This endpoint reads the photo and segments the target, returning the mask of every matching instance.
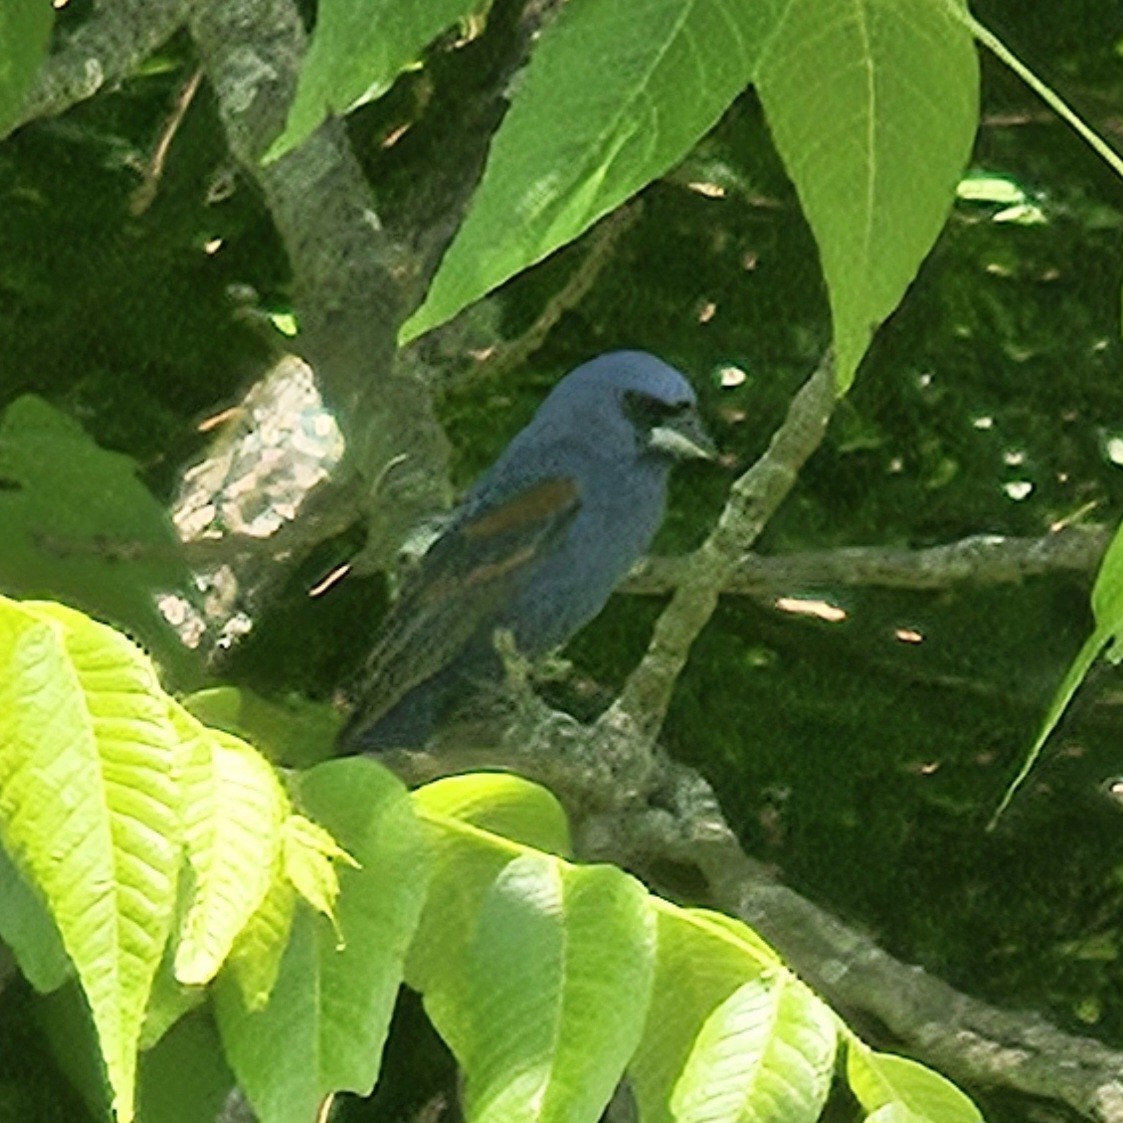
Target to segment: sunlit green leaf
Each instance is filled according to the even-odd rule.
[[[180,707],[173,705],[171,712],[185,750],[181,778],[185,801],[184,834],[187,855],[194,877],[192,900],[181,931],[175,962],[176,978],[185,985],[203,985],[212,979],[226,957],[238,933],[261,904],[269,887],[281,841],[281,829],[289,803],[271,767],[255,749],[232,735],[204,727]]]
[[[326,1095],[344,1089],[367,1095],[378,1075],[383,1044],[402,975],[402,964],[426,893],[428,866],[423,837],[407,791],[390,773],[366,758],[352,758],[320,764],[301,777],[297,801],[360,864],[358,869],[344,863],[339,870],[341,889],[337,906],[338,938],[329,921],[304,907],[299,908],[269,1001],[259,1012],[248,1010],[238,986],[223,973],[215,990],[218,1021],[228,1059],[262,1123],[309,1123]]]
[[[671,1108],[677,1123],[815,1123],[826,1100],[832,1077],[836,1039],[834,1016],[806,986],[782,969],[747,981],[715,1009],[701,1028],[674,1091]]]
[[[283,864],[285,875],[305,901],[335,924],[335,907],[340,888],[334,862],[341,861],[355,868],[359,866],[350,855],[337,844],[330,834],[317,824],[300,815],[290,815],[284,824],[283,839]]]
[[[508,863],[488,893],[471,946],[460,1047],[466,1076],[465,1112],[476,1123],[597,1123],[638,1043],[645,1018],[653,973],[655,925],[646,892],[637,882],[610,866],[573,866],[546,855],[529,854]]]
[[[544,787],[510,773],[471,773],[446,777],[423,786],[414,793],[414,800],[422,814],[446,816],[525,845],[562,856],[569,854],[570,842],[568,822],[563,808],[555,796]]]
[[[238,935],[227,959],[225,967],[239,989],[243,1006],[250,1012],[256,1012],[265,1006],[275,984],[293,924],[297,895],[293,884],[285,874],[283,861],[278,854],[269,888],[264,899]]]
[[[967,1096],[942,1076],[913,1060],[872,1050],[852,1038],[847,1044],[847,1079],[854,1094],[866,1111],[872,1113],[885,1109],[886,1105],[897,1104],[911,1112],[916,1119],[899,1120],[893,1113],[883,1117],[893,1123],[982,1123],[982,1115]]]
[[[895,309],[943,225],[970,154],[978,118],[978,62],[970,31],[949,9],[948,0],[790,0],[756,72],[756,83],[775,142],[793,181],[818,244],[832,309],[836,375],[840,391],[848,388],[877,326]]]
[[[765,39],[783,5],[776,0],[751,4],[704,0],[570,0],[544,32],[515,91],[513,103],[492,144],[485,173],[462,226],[446,255],[423,304],[401,329],[403,343],[424,333],[523,269],[568,242],[683,157],[749,82]]]
[[[657,909],[658,924],[657,953],[651,1003],[641,1042],[629,1065],[630,1082],[644,1123],[672,1123],[671,1097],[703,1024],[715,1009],[747,981],[759,977],[762,970],[779,962],[774,952],[762,946],[760,938],[739,921],[705,910],[690,910],[661,905]]]
[[[1102,559],[1090,598],[1095,626],[1069,667],[1051,701],[1038,735],[1026,756],[1017,775],[1008,787],[991,821],[992,826],[1002,814],[1030,772],[1045,744],[1095,661],[1106,648],[1109,659],[1123,654],[1123,524],[1119,525]]]
[[[132,1118],[137,1044],[145,1005],[171,924],[179,859],[179,790],[174,776],[176,736],[167,715],[167,702],[148,658],[122,635],[62,606],[41,603],[22,605],[0,599],[0,839],[23,871],[42,891],[89,1003],[114,1097],[117,1117],[125,1123]]]

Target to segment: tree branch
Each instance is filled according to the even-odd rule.
[[[99,0],[93,16],[81,25],[61,48],[49,56],[25,101],[17,126],[42,117],[58,115],[79,102],[90,98],[105,86],[125,78],[152,52],[173,35],[186,20],[192,0]]]
[[[602,817],[587,825],[584,838],[595,856],[609,857],[652,879],[652,871],[669,863],[697,869],[704,877],[712,905],[741,918],[774,945],[796,972],[837,1008],[877,1018],[904,1049],[959,1080],[977,1085],[1001,1087],[1062,1102],[1095,1123],[1123,1122],[1123,1054],[1096,1041],[1066,1034],[1033,1013],[1003,1011],[961,993],[918,967],[900,962],[870,939],[779,883],[747,856],[722,817],[713,790],[691,770],[664,760],[661,805],[673,810],[657,810],[650,806],[634,813]]]
[[[647,653],[629,678],[621,694],[599,721],[620,731],[632,731],[642,740],[652,743],[663,723],[675,684],[694,641],[715,610],[719,595],[741,558],[790,491],[802,467],[821,442],[836,401],[833,366],[829,353],[793,399],[786,417],[764,455],[735,482],[725,508],[711,535],[683,564],[689,577],[681,582],[656,625]]]
[[[855,547],[773,556],[743,554],[722,585],[722,593],[766,597],[800,588],[831,586],[871,586],[932,591],[964,580],[976,585],[1018,583],[1030,577],[1062,572],[1089,574],[1095,571],[1110,536],[1110,529],[1098,526],[1073,526],[1038,538],[974,535],[952,543],[925,548]],[[620,591],[643,595],[660,595],[671,592],[690,577],[692,557],[647,557],[635,567]]]

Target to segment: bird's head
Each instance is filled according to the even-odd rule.
[[[609,427],[629,432],[641,453],[669,460],[692,459],[712,459],[717,451],[699,416],[695,391],[683,373],[652,355],[637,351],[619,351],[603,354],[575,369],[555,388],[544,408],[556,409],[571,416],[584,416],[588,424],[598,429]]]

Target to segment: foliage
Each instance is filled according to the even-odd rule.
[[[163,693],[145,657],[120,634],[58,604],[0,601],[5,692],[0,701],[0,837],[23,878],[4,875],[5,938],[33,984],[52,991],[64,983],[65,971],[41,963],[56,931],[88,1002],[118,1121],[133,1119],[142,1016],[160,1023],[142,1044],[155,1046],[188,1009],[179,992],[213,984],[214,1011],[226,1059],[263,1123],[307,1123],[325,1097],[341,1090],[372,1091],[394,999],[404,974],[466,1072],[465,1109],[471,1120],[597,1120],[627,1069],[645,1120],[817,1120],[831,1081],[837,1043],[847,1048],[851,1088],[870,1115],[890,1108],[927,1123],[973,1123],[981,1118],[967,1099],[927,1068],[868,1050],[746,926],[722,916],[671,905],[614,867],[574,865],[559,854],[569,847],[564,815],[546,790],[514,777],[473,773],[431,783],[409,797],[391,774],[367,759],[331,761],[289,778],[290,797],[263,758],[243,741],[200,724]],[[211,1044],[183,1036],[181,1063],[190,1068]],[[172,978],[153,985],[162,960],[173,965]]]
[[[83,1039],[86,1002],[120,1117],[130,1113],[136,1047],[141,1049],[136,1095],[142,1119],[211,1118],[218,1094],[236,1078],[265,1119],[308,1119],[329,1092],[372,1088],[400,979],[422,991],[429,1015],[466,1070],[472,1118],[549,1114],[594,1118],[625,1065],[643,1119],[815,1119],[824,1103],[836,1049],[845,1051],[846,1082],[870,1120],[976,1120],[970,1101],[922,1066],[868,1050],[742,924],[656,900],[618,870],[572,865],[562,811],[545,791],[509,778],[477,777],[423,788],[411,798],[369,762],[337,762],[278,779],[246,738],[246,728],[270,728],[254,742],[288,764],[323,758],[334,724],[320,706],[313,735],[296,745],[288,709],[224,688],[177,703],[159,690],[149,661],[119,635],[56,606],[7,603],[0,618],[6,672],[0,708],[0,839],[0,935],[43,1000],[41,1023],[51,1040]],[[877,326],[898,304],[945,219],[976,128],[977,63],[961,8],[937,0],[743,5],[570,0],[536,41],[468,215],[403,339],[433,327],[580,233],[642,187],[665,175],[708,190],[759,194],[767,142],[731,110],[716,142],[703,136],[750,83],[817,241],[834,321],[840,388],[847,388]],[[161,443],[137,389],[151,373],[140,361],[125,410],[106,394],[97,444],[70,417],[35,396],[15,399],[0,424],[0,587],[11,594],[60,597],[128,629],[180,685],[193,685],[198,668],[154,607],[155,593],[197,596],[162,506],[105,434],[105,414],[145,432],[130,452]],[[392,20],[400,4],[323,1],[298,94],[272,158],[305,139],[324,115],[365,103],[378,123],[480,30],[481,5],[431,0]],[[821,508],[804,500],[775,539],[839,535],[845,513],[864,532],[872,521],[871,449],[887,449],[916,467],[920,538],[949,522],[946,484],[968,487],[972,464],[931,422],[937,392],[918,391],[888,420],[868,396],[842,415],[836,453],[846,467]],[[853,730],[943,725],[916,691],[875,719],[818,681],[803,633],[797,643],[808,698],[835,734],[829,786],[821,762],[800,762],[812,786],[856,795],[850,822],[821,821],[834,835],[815,857],[836,883],[847,830],[875,837],[864,808],[892,798],[846,759]],[[1055,699],[1035,755],[1092,662],[1117,631],[1118,536],[1093,592],[1094,630]],[[0,20],[0,130],[14,115],[44,45],[49,6],[26,3],[9,14],[33,13],[34,26],[7,52],[8,15]],[[931,313],[962,337],[990,330],[1009,351],[1022,344],[991,291]],[[713,660],[714,675],[735,683],[747,711],[777,651],[757,619],[766,639]],[[690,253],[708,218],[681,224],[657,184],[649,198],[662,246],[646,267],[659,276],[676,249]],[[743,782],[749,784],[741,722],[714,723],[708,709],[700,721]],[[763,699],[780,717],[758,748],[758,769],[808,715]],[[484,392],[472,406],[482,419],[467,458],[487,462],[495,396]],[[175,403],[176,423],[231,391],[233,375]],[[989,402],[1022,407],[1028,367],[1016,367],[1013,386],[986,383]],[[511,300],[512,315],[570,260],[559,254]],[[30,254],[12,287],[46,305]],[[293,625],[300,685],[311,681],[312,643]],[[164,285],[163,259],[128,270],[139,288]],[[206,1085],[168,1093],[170,1075],[200,1068]],[[83,878],[56,862],[58,839],[72,840]],[[705,387],[723,418],[741,412],[742,399]],[[973,264],[1000,278],[1010,261],[987,248]],[[943,791],[953,828],[962,835],[964,795]],[[736,258],[736,286],[749,289],[739,244],[707,259]],[[782,307],[754,314],[810,336]],[[875,840],[876,860],[891,866],[901,839]],[[80,392],[68,403],[94,433],[97,419]],[[97,1072],[84,1086],[100,1112],[107,1098]],[[494,976],[497,947],[521,970]],[[13,206],[39,205],[34,187],[21,187]],[[807,351],[769,342],[764,357]],[[911,840],[926,834],[921,820],[898,829]],[[615,299],[627,307],[631,286],[617,278]],[[729,358],[710,342],[699,350],[716,363]],[[809,252],[797,234],[782,256]],[[55,785],[39,800],[28,777]],[[230,221],[208,210],[199,225]],[[81,143],[104,144],[95,126]],[[620,1010],[611,1025],[592,1015]]]
[[[405,341],[440,323],[515,273],[564,244],[686,155],[746,84],[756,83],[778,149],[795,184],[818,242],[832,304],[838,386],[847,390],[876,327],[896,306],[938,233],[967,160],[977,119],[977,65],[969,31],[940,0],[905,6],[894,0],[866,0],[850,9],[822,0],[785,5],[726,5],[715,2],[645,2],[569,4],[543,36],[493,144],[481,186],[422,306],[402,328]],[[833,107],[827,128],[822,105]]]
[[[6,132],[18,117],[24,96],[37,74],[46,51],[53,21],[52,6],[36,0],[13,0],[0,10],[0,134]]]

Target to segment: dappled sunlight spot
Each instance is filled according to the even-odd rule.
[[[1103,451],[1105,456],[1108,461],[1116,465],[1123,466],[1123,436],[1114,435],[1107,438],[1103,444]]]
[[[838,622],[844,620],[847,616],[846,611],[824,600],[789,597],[780,597],[775,602],[775,607],[782,611],[804,616],[808,616],[830,622]]]
[[[311,369],[302,359],[289,355],[280,359],[266,376],[251,388],[241,403],[213,414],[198,425],[199,432],[215,433],[205,459],[185,470],[171,511],[172,523],[183,542],[219,542],[230,534],[265,540],[295,519],[307,495],[328,477],[343,457],[344,439],[335,419],[323,404]],[[156,601],[162,614],[188,647],[197,648],[208,631],[218,648],[226,648],[252,628],[252,619],[239,609],[239,580],[233,567],[220,562],[198,572],[195,579],[201,596],[201,612],[178,597],[164,596]]]
[[[1032,493],[1034,486],[1032,482],[1027,480],[1020,480],[1016,481],[1011,481],[1002,485],[1003,492],[1011,499],[1015,501],[1020,501],[1026,498]]]
[[[1009,206],[1024,202],[1026,195],[1022,188],[1010,177],[973,170],[956,185],[956,197],[961,201],[988,203]]]
[[[1009,176],[979,171],[972,171],[960,181],[956,188],[956,197],[960,202],[981,207],[990,206],[999,208],[990,215],[991,222],[1003,224],[1024,225],[1045,225],[1048,220],[1043,209],[1024,188]]]
[[[917,761],[905,765],[905,771],[913,775],[925,777],[935,774],[940,768],[942,762],[936,761]]]
[[[919,644],[923,642],[925,638],[922,633],[914,629],[901,627],[894,630],[894,637],[901,642],[912,644]]]
[[[308,491],[328,477],[343,455],[344,441],[338,425],[322,403],[310,366],[294,356],[286,356],[251,389],[240,406],[215,415],[199,428],[218,432],[207,458],[186,471],[172,511],[172,521],[184,541],[233,533],[265,538],[293,519]]]
[[[204,616],[182,595],[175,593],[161,593],[156,596],[157,607],[167,622],[176,632],[183,644],[190,649],[197,649],[205,633],[207,626]]]
[[[985,272],[990,275],[1005,278],[1013,277],[1014,272],[1008,265],[998,262],[989,262],[985,267]]]
[[[311,587],[308,592],[309,597],[317,597],[327,591],[340,581],[351,571],[352,567],[350,563],[344,563],[335,567]]]
[[[1049,526],[1050,533],[1056,533],[1068,526],[1079,522],[1087,515],[1100,506],[1099,499],[1086,502],[1068,514],[1051,522]]]
[[[384,150],[391,148],[395,144],[407,133],[412,126],[412,122],[408,122],[391,130],[382,140],[379,146]]]
[[[687,184],[689,189],[704,196],[709,198],[720,199],[725,197],[726,193],[725,188],[719,184],[711,182],[695,181]]]
[[[1018,225],[1045,225],[1048,220],[1041,208],[1035,204],[1026,202],[1005,208],[992,215],[992,221],[996,223],[1006,223]]]
[[[290,338],[295,337],[298,331],[298,326],[295,317],[291,313],[283,312],[277,312],[268,314],[269,320],[280,333]]]

